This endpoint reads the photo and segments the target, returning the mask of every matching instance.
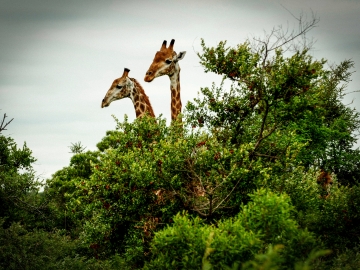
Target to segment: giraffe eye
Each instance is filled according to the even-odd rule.
[[[116,85],[117,90],[118,89],[121,89],[123,87],[120,85]]]
[[[166,60],[165,61],[166,64],[171,64],[172,62],[172,61],[168,59]]]

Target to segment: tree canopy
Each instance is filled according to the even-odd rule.
[[[262,39],[248,40],[234,47],[228,47],[225,40],[211,47],[201,40],[202,52],[197,53],[205,72],[213,72],[223,77],[223,83],[202,88],[198,97],[187,103],[182,121],[166,126],[166,119],[143,117],[129,123],[126,116],[122,122],[115,118],[116,130],[107,131],[105,136],[97,145],[97,151],[89,151],[79,142],[69,147],[73,154],[68,166],[57,171],[46,183],[41,193],[31,165],[35,160],[26,145],[20,150],[11,138],[0,135],[0,180],[1,222],[0,267],[7,269],[160,269],[357,269],[360,265],[359,246],[360,202],[359,169],[360,151],[354,148],[360,123],[359,112],[342,102],[355,65],[350,59],[330,66],[325,59],[314,59],[305,34],[317,24],[317,19],[305,23],[299,18],[299,31],[287,33],[278,27]],[[22,262],[31,257],[28,268]]]

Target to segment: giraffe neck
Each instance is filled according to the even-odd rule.
[[[130,95],[130,97],[133,103],[135,109],[136,115],[137,118],[142,117],[147,113],[152,117],[155,117],[155,115],[152,107],[148,97],[139,83],[133,78],[131,78],[131,80],[134,84],[134,86]]]
[[[170,80],[171,100],[171,115],[172,121],[176,121],[177,117],[181,112],[182,107],[180,93],[180,68],[178,68],[170,77],[169,75]]]

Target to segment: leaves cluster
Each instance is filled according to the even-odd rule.
[[[164,119],[155,124],[152,118],[145,118],[130,124],[126,121],[118,124],[117,130],[108,134],[98,145],[100,151],[96,162],[90,162],[92,167],[92,174],[87,178],[78,179],[76,190],[68,204],[71,215],[76,217],[83,216],[85,221],[83,239],[88,245],[93,247],[99,256],[107,252],[115,252],[123,250],[132,235],[138,235],[143,241],[145,250],[147,243],[156,229],[172,222],[172,217],[178,212],[185,209],[211,219],[216,215],[222,215],[230,211],[237,211],[239,203],[247,198],[247,191],[255,186],[248,183],[251,175],[266,175],[259,164],[250,164],[248,159],[249,153],[246,146],[236,149],[232,149],[232,144],[222,145],[214,138],[199,132],[192,132],[188,133],[176,126],[166,127]],[[235,191],[243,190],[243,196],[235,196]],[[249,169],[244,168],[246,162]]]
[[[190,218],[186,215],[177,215],[174,219],[174,225],[156,233],[152,246],[153,256],[150,262],[145,265],[145,269],[167,269],[171,268],[184,269],[199,269],[206,264],[213,269],[225,269],[236,266],[250,264],[248,261],[253,260],[256,254],[262,254],[278,244],[283,244],[282,258],[276,255],[278,268],[288,260],[287,265],[307,257],[307,250],[317,247],[314,235],[305,230],[301,230],[292,216],[293,207],[291,205],[289,196],[283,195],[277,195],[268,190],[261,189],[250,195],[251,200],[247,205],[243,205],[241,211],[233,218],[218,222],[216,226],[203,224],[199,218]],[[177,249],[169,248],[176,245]]]
[[[42,215],[41,209],[42,209],[41,201],[35,196],[39,190],[40,184],[37,182],[31,165],[35,160],[30,149],[24,144],[22,148],[18,148],[16,144],[12,138],[0,135],[0,201],[1,211],[0,218],[4,218],[4,226],[7,227],[14,221],[26,220],[31,223]]]
[[[267,51],[255,49],[247,42],[239,45],[235,48],[226,47],[226,42],[221,42],[215,47],[207,47],[202,39],[203,52],[199,56],[206,72],[214,72],[233,82],[229,90],[225,89],[223,83],[219,87],[205,88],[201,89],[202,96],[187,104],[185,114],[188,120],[188,124],[193,127],[204,126],[213,132],[217,131],[219,137],[230,138],[233,144],[238,145],[250,142],[254,144],[253,154],[275,160],[280,160],[286,153],[289,146],[295,143],[306,144],[298,155],[298,161],[308,168],[312,166],[335,172],[343,184],[356,183],[358,167],[357,163],[359,152],[353,148],[360,125],[358,111],[345,106],[342,102],[347,84],[350,80],[354,64],[351,60],[347,60],[336,66],[325,67],[326,60],[315,60],[311,57],[307,48],[288,56],[279,47],[271,54]]]

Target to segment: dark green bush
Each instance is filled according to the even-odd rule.
[[[145,265],[145,269],[199,269],[206,264],[214,269],[226,269],[237,265],[241,265],[248,261],[253,260],[257,254],[261,254],[275,246],[282,245],[283,249],[279,251],[276,260],[277,266],[283,269],[289,269],[297,261],[305,260],[310,254],[313,249],[320,247],[314,234],[300,228],[293,218],[294,209],[290,202],[290,198],[286,195],[277,195],[266,189],[262,189],[250,195],[252,201],[242,207],[241,211],[236,217],[219,222],[215,225],[204,224],[199,218],[190,218],[186,215],[177,215],[174,219],[174,224],[156,233],[151,245],[152,258],[150,262]]]

